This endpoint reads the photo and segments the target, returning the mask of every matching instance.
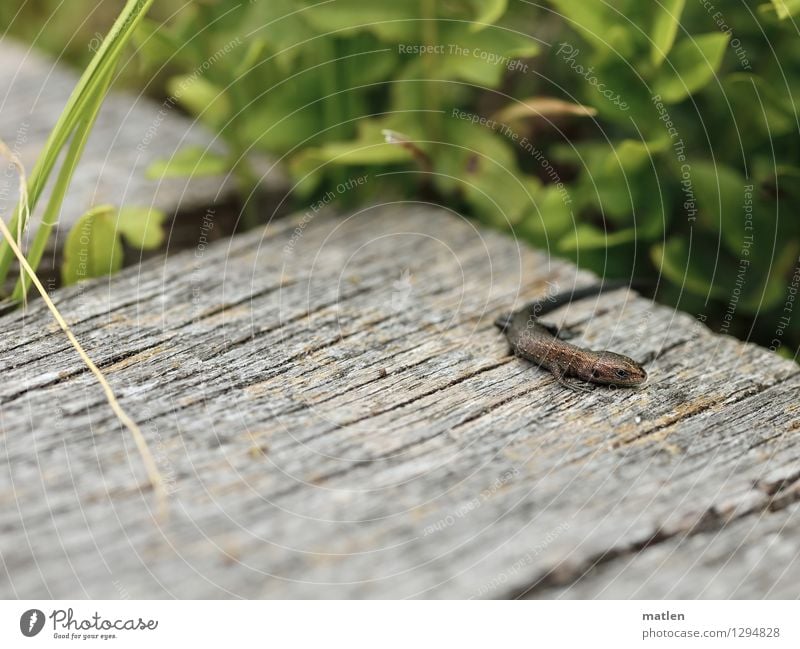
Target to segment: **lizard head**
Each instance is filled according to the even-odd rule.
[[[628,387],[642,384],[647,378],[647,373],[640,365],[632,359],[623,355],[607,351],[597,352],[597,359],[592,365],[581,369],[578,378],[595,383]]]

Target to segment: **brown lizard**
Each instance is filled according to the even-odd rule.
[[[566,379],[574,378],[591,383],[631,387],[641,384],[647,379],[647,374],[641,365],[629,357],[609,351],[596,351],[582,348],[565,341],[556,327],[542,323],[538,318],[572,301],[596,295],[602,292],[628,286],[617,283],[608,282],[556,295],[529,303],[517,311],[496,318],[495,325],[504,332],[514,353],[550,371],[561,384],[572,389],[587,389]]]

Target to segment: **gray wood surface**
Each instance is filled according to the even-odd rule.
[[[116,277],[55,292],[56,301],[145,433],[169,484],[171,515],[163,524],[153,519],[154,505],[134,443],[115,421],[98,387],[39,303],[0,319],[0,595],[8,597],[578,597],[633,596],[796,597],[800,592],[797,527],[800,368],[756,346],[714,334],[691,318],[621,290],[568,306],[552,318],[576,326],[584,343],[638,357],[656,351],[644,390],[595,389],[589,394],[570,392],[530,364],[512,357],[492,322],[498,313],[553,290],[591,283],[592,275],[425,204],[390,204],[339,217],[323,213],[276,221],[267,228],[126,270]]]

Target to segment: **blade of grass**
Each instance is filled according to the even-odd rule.
[[[37,270],[52,231],[57,222],[63,202],[72,179],[76,167],[81,157],[111,82],[114,67],[109,66],[101,85],[94,96],[92,104],[87,107],[85,118],[79,122],[59,171],[48,203],[27,255],[28,262],[33,269]],[[20,277],[12,294],[12,301],[22,300],[30,285],[31,277]]]
[[[18,156],[0,139],[0,156],[6,157],[17,170],[18,180],[19,206],[24,215],[29,219],[27,179],[24,166]],[[16,241],[19,246],[21,244],[23,232],[22,221],[18,219],[16,231]],[[20,277],[19,281],[21,284],[24,280],[24,269],[20,267]],[[22,300],[25,305],[26,295],[23,290]]]
[[[150,483],[157,497],[159,517],[164,519],[168,512],[166,487],[141,429],[120,405],[113,390],[103,374],[84,349],[55,305],[33,269],[17,244],[9,228],[4,221],[0,218],[0,231],[18,261],[23,272],[27,274],[55,319],[84,363],[94,375],[104,392],[108,403],[120,422],[131,432],[147,472]],[[22,167],[18,159],[0,139],[0,153],[10,159],[15,166]],[[20,185],[21,203],[27,199],[27,192],[23,187],[24,171],[20,176]],[[23,209],[28,209],[26,205]]]
[[[28,190],[28,211],[34,210],[61,151],[85,114],[86,106],[91,103],[103,81],[110,64],[116,67],[121,53],[137,26],[155,0],[128,0],[97,52],[81,76],[55,126],[50,133],[43,149],[29,177]],[[0,285],[4,282],[15,255],[10,245],[10,240],[0,241]],[[22,211],[20,204],[15,212],[10,225],[10,230],[22,231],[26,227],[28,214]]]

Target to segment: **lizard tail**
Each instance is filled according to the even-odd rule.
[[[651,283],[647,281],[636,280],[632,281],[616,280],[607,280],[602,283],[581,287],[573,287],[571,291],[564,292],[528,303],[516,312],[506,313],[498,317],[494,323],[501,331],[506,331],[516,313],[525,313],[530,317],[538,318],[572,302],[581,300],[608,291],[624,288],[641,289],[650,287]]]
[[[510,324],[514,314],[513,312],[509,312],[501,315],[496,318],[494,322],[495,326],[499,328],[502,332],[506,330]]]

